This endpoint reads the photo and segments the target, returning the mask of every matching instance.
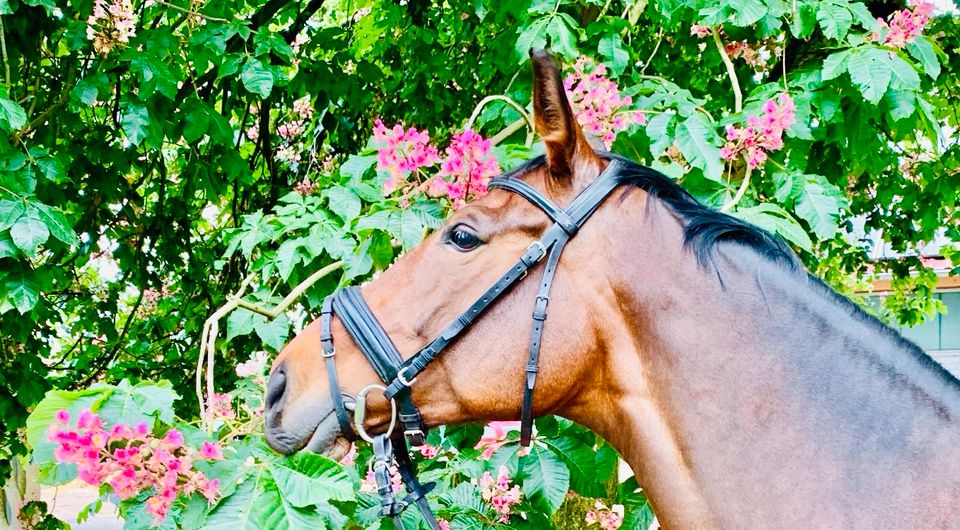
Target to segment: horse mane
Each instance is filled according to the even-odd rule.
[[[722,242],[735,243],[751,249],[761,256],[795,271],[802,271],[802,265],[794,252],[781,238],[740,219],[707,207],[673,180],[658,171],[624,158],[617,157],[621,163],[616,178],[621,182],[644,191],[649,195],[656,198],[682,219],[684,223],[684,243],[695,255],[700,265],[706,268],[715,264],[715,252],[718,244]]]

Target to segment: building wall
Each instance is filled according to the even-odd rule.
[[[905,337],[916,343],[956,376],[960,379],[960,291],[947,291],[935,294],[947,305],[948,310],[946,314],[941,314],[919,326],[911,328],[900,328]]]

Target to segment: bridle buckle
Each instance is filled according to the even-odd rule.
[[[405,369],[410,368],[409,366],[400,370],[397,374],[396,379],[405,386],[408,387],[412,386],[412,384],[416,382],[418,376],[413,376],[412,378],[408,378],[405,373]]]
[[[528,251],[536,248],[539,252],[539,256],[533,261],[538,262],[547,254],[546,248],[540,240],[536,240],[529,245],[527,249]]]

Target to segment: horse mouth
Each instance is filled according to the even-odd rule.
[[[306,451],[320,454],[325,457],[338,461],[344,457],[350,450],[350,442],[341,435],[339,422],[335,413],[331,409],[319,422],[309,439],[299,451]]]
[[[350,444],[342,435],[336,414],[331,408],[320,415],[320,419],[313,422],[307,423],[309,419],[303,418],[286,427],[280,422],[273,424],[268,417],[265,436],[268,445],[281,454],[290,455],[302,451],[317,453],[335,460],[342,458],[349,450]]]

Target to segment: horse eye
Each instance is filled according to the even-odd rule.
[[[461,227],[454,227],[448,234],[448,241],[455,246],[457,250],[464,251],[470,251],[478,247],[482,242],[478,236],[468,231]]]

